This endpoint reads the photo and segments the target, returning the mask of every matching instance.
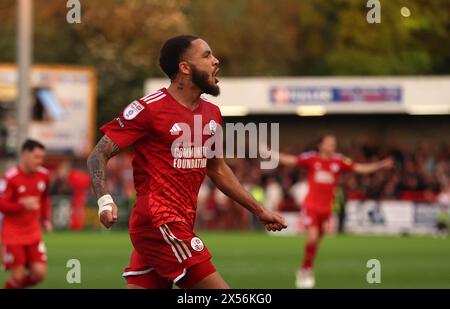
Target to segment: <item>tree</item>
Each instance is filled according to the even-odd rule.
[[[109,120],[121,110],[136,97],[142,96],[145,79],[154,76],[161,76],[158,63],[159,48],[166,38],[188,30],[187,20],[182,11],[187,2],[183,0],[167,0],[163,1],[153,0],[103,0],[83,2],[82,24],[76,26],[80,38],[79,42],[85,46],[86,52],[81,55],[81,63],[95,65],[98,72],[99,84],[99,98],[98,119],[101,124]]]
[[[103,123],[118,114],[128,102],[142,95],[145,78],[163,76],[158,64],[159,47],[168,37],[182,33],[194,33],[206,39],[221,62],[221,76],[377,75],[422,74],[450,74],[449,14],[450,1],[395,0],[381,1],[382,18],[380,24],[369,24],[366,19],[368,9],[364,0],[174,0],[100,0],[82,1],[81,24],[69,24],[66,20],[67,9],[64,1],[58,0],[34,1],[35,7],[34,63],[58,63],[90,65],[97,69],[99,82],[98,93],[98,122]],[[16,0],[1,0],[0,5],[0,62],[15,62]],[[400,16],[401,6],[407,6],[411,11],[411,16],[407,18]]]
[[[221,60],[222,75],[243,76],[250,76],[293,75],[292,66],[297,60],[298,52],[296,48],[298,12],[298,0],[281,0],[277,1],[267,0],[211,0],[207,1],[193,0],[187,8],[187,15],[193,31],[197,34],[209,41],[216,55]]]

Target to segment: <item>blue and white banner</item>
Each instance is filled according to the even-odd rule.
[[[405,113],[417,115],[450,114],[450,76],[438,76],[416,77],[348,77],[256,78],[220,78],[221,93],[219,97],[206,96],[207,100],[218,105],[224,116],[244,116],[250,114],[297,114],[301,116],[347,113],[354,114],[383,113]],[[168,79],[147,79],[144,93],[150,93],[168,85]]]
[[[350,103],[402,103],[402,87],[322,87],[285,86],[272,86],[269,93],[271,103],[275,105],[281,105],[292,104],[296,105],[309,104],[327,104]]]

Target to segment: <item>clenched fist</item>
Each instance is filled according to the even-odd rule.
[[[262,207],[262,211],[258,214],[257,215],[258,219],[264,224],[266,229],[269,231],[280,231],[285,228],[287,228],[284,217],[277,213],[269,211],[263,208]]]
[[[109,228],[118,221],[118,208],[115,203],[111,203],[104,206],[111,206],[112,210],[105,209],[99,213],[99,217],[101,222],[106,228]]]

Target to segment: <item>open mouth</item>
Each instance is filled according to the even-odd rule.
[[[217,77],[219,70],[218,68],[212,75],[212,77],[213,77],[216,84],[220,81],[219,80]]]

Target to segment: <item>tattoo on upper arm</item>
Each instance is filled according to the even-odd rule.
[[[96,146],[96,149],[98,149],[98,151],[103,153],[106,157],[108,159],[116,155],[120,152],[120,149],[118,145],[112,141],[109,137],[105,135],[101,139]]]
[[[102,195],[107,194],[106,181],[106,166],[109,159],[119,153],[120,149],[118,145],[112,141],[109,137],[105,135],[101,139],[97,144],[92,152],[88,158],[87,165],[89,172],[93,189],[97,197],[101,197]]]

